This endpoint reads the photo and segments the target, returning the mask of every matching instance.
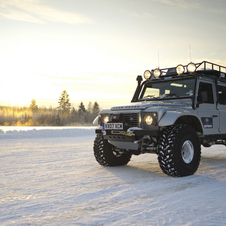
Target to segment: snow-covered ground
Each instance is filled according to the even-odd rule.
[[[40,130],[0,132],[0,225],[118,225],[206,225],[226,225],[226,146],[214,146],[208,149],[202,147],[202,157],[199,169],[195,175],[182,178],[174,178],[164,175],[158,165],[157,156],[149,154],[133,157],[127,166],[119,167],[102,167],[95,160],[93,154],[93,141],[95,136],[93,128],[81,129],[83,128],[63,130]]]

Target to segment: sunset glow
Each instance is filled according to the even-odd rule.
[[[1,79],[0,86],[0,105],[29,105],[32,99],[36,100],[38,105],[55,106],[62,91],[67,90],[73,106],[77,106],[82,100],[86,105],[89,101],[99,103],[102,108],[107,108],[111,106],[130,102],[136,87],[136,76],[142,74],[146,69],[150,70],[159,67],[171,67],[180,64],[187,64],[191,61],[198,62],[205,60],[212,61],[219,64],[226,65],[226,49],[224,40],[226,29],[224,21],[226,5],[225,0],[211,1],[205,2],[205,8],[202,0],[194,1],[172,1],[154,0],[134,1],[126,0],[122,2],[96,0],[74,1],[67,2],[60,0],[51,0],[47,2],[43,0],[3,0],[0,4],[0,21],[1,25],[0,48],[0,75]]]

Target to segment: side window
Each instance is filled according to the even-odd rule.
[[[213,88],[211,83],[200,82],[199,85],[198,95],[197,99],[199,103],[208,103],[212,104],[214,103],[213,92]]]
[[[219,104],[223,104],[226,105],[226,86],[224,86],[218,85],[218,92],[219,100]]]

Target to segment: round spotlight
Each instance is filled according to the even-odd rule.
[[[159,78],[161,75],[161,70],[157,68],[157,69],[154,70],[153,74],[155,78]]]
[[[187,66],[187,69],[189,73],[194,73],[196,70],[196,65],[195,64],[191,62],[191,64],[190,62]]]
[[[143,75],[146,80],[151,78],[151,72],[148,70],[146,70]]]
[[[184,70],[184,66],[180,64],[180,65],[177,66],[176,69],[177,74],[179,75],[183,74],[185,69]]]

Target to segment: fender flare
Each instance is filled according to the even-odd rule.
[[[200,120],[196,115],[192,114],[189,112],[175,110],[170,110],[165,112],[159,121],[158,125],[161,127],[170,126],[176,124],[185,123],[190,124],[190,122],[193,122],[195,126],[192,127],[194,127],[196,131],[203,133],[203,131],[202,124]]]

